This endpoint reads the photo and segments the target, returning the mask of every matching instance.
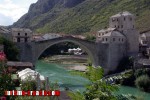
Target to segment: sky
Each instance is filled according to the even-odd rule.
[[[23,15],[28,12],[29,6],[33,3],[37,2],[37,0],[0,0],[0,25],[7,26],[7,25],[11,25],[15,22]]]

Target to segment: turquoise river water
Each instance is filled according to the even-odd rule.
[[[69,70],[66,69],[65,66],[59,65],[61,64],[47,63],[43,61],[38,61],[36,65],[36,71],[40,72],[42,75],[50,77],[49,78],[50,82],[57,82],[59,85],[61,90],[64,90],[65,87],[67,87],[72,90],[76,90],[83,91],[85,90],[84,86],[88,84],[89,83],[91,83],[86,79],[84,78],[79,76],[75,76],[70,74]],[[123,94],[121,93],[126,94],[132,94],[142,98],[145,98],[141,100],[150,100],[150,94],[148,93],[142,92],[135,88],[130,87],[120,86],[118,93]]]

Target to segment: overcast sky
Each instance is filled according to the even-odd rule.
[[[0,0],[0,25],[4,25],[5,26],[13,24],[13,22],[17,21],[20,17],[26,13],[27,13],[27,12],[29,8],[30,4],[34,3],[38,0]]]

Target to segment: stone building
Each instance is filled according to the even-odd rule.
[[[142,46],[146,46],[150,47],[150,31],[146,31],[146,32],[141,33],[139,39],[141,47]]]
[[[139,45],[140,49],[139,52],[140,50],[140,54],[141,52],[143,56],[149,56],[150,58],[150,30],[148,31],[143,32],[140,34],[139,41]]]
[[[139,34],[137,30],[135,28],[135,16],[130,13],[126,11],[117,14],[110,17],[109,22],[109,28],[105,29],[103,29],[97,32],[96,39],[97,43],[106,44],[109,46],[108,63],[107,65],[108,69],[113,71],[118,65],[121,59],[126,56],[137,56],[137,55],[139,51]]]
[[[28,62],[22,62],[12,61],[8,61],[7,64],[9,73],[10,72],[14,72],[26,69],[27,68],[34,69],[34,67],[32,63]]]
[[[139,50],[139,32],[136,30],[135,25],[135,16],[132,14],[126,11],[124,12],[122,12],[115,15],[111,17],[110,18],[109,23],[109,27],[114,28],[115,28],[119,31],[126,36],[127,42],[127,52],[129,55],[136,56]]]
[[[11,29],[12,41],[15,42],[31,42],[32,40],[32,31],[30,29],[18,28],[13,28]]]
[[[117,28],[109,28],[107,29],[103,29],[99,31],[98,30],[97,38],[97,42],[106,43],[115,44],[113,43],[122,44],[126,42],[126,37],[121,33],[117,30],[115,29]]]

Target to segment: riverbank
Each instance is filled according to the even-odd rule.
[[[86,71],[86,66],[87,68],[86,64],[87,66],[87,61],[88,59],[86,55],[57,55],[49,57],[43,59],[45,62],[50,63],[58,63],[63,64],[63,65],[66,69],[80,71]]]
[[[86,71],[87,66],[81,65],[77,65],[73,66],[67,67],[68,69],[78,71],[82,71],[82,72]]]

